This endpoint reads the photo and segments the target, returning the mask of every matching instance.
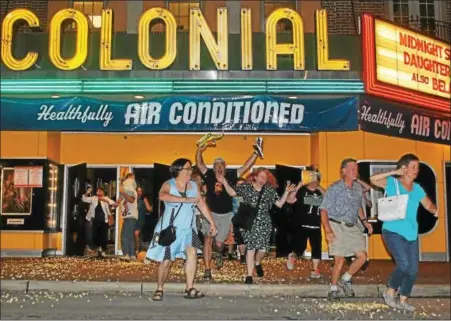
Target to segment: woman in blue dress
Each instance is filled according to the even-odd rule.
[[[165,211],[156,226],[154,236],[146,255],[148,259],[160,262],[157,278],[157,288],[151,300],[157,301],[161,301],[163,297],[163,287],[173,261],[177,258],[185,259],[186,288],[185,293],[185,298],[190,299],[195,299],[204,297],[203,293],[195,289],[193,285],[197,268],[197,254],[201,253],[202,245],[198,237],[194,209],[196,205],[211,225],[210,233],[216,235],[216,228],[210,212],[204,200],[200,195],[199,187],[195,182],[191,180],[191,175],[193,170],[191,161],[187,159],[181,158],[173,162],[170,168],[171,174],[173,178],[165,182],[161,188],[159,194],[159,199],[165,203]],[[163,246],[158,244],[159,232],[165,229],[170,225],[176,227],[176,238],[174,242],[168,246]]]

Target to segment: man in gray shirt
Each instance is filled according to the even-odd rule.
[[[352,276],[363,266],[366,261],[367,257],[364,234],[358,228],[357,223],[359,219],[368,230],[368,234],[372,234],[372,226],[368,222],[364,214],[362,206],[362,186],[357,182],[358,172],[358,166],[356,160],[348,158],[342,161],[340,168],[342,179],[332,184],[327,190],[320,207],[321,213],[321,220],[325,230],[327,240],[329,244],[329,255],[334,256],[334,264],[331,277],[331,288],[329,294],[329,299],[339,299],[339,294],[337,285],[342,288],[346,296],[350,297],[355,296],[352,286],[351,281]],[[346,257],[354,255],[357,257],[340,279],[340,274]]]

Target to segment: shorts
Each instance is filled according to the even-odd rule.
[[[217,228],[217,234],[215,238],[218,242],[224,243],[228,236],[228,235],[230,228],[231,221],[233,214],[232,212],[224,214],[219,214],[211,212],[212,216]],[[208,236],[209,235],[210,225],[208,221],[204,220],[202,223],[202,232],[204,236]]]
[[[329,221],[330,226],[332,230],[335,235],[335,240],[331,243],[329,243],[329,255],[333,256],[348,257],[353,256],[357,253],[362,252],[366,252],[365,236],[359,229],[357,225],[350,227],[345,226],[344,223],[340,224],[335,222]]]
[[[296,228],[294,236],[293,245],[294,251],[298,257],[302,257],[307,247],[307,241],[311,242],[310,243],[311,251],[311,259],[321,259],[322,255],[322,237],[321,228],[312,228],[301,226]]]

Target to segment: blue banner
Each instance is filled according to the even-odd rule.
[[[134,102],[106,101],[82,97],[69,97],[54,99],[35,99],[1,98],[1,130],[68,131],[121,132],[174,132],[181,131],[204,132],[226,131],[235,132],[244,131],[269,132],[288,131],[292,132],[345,131],[358,130],[358,97],[326,99],[295,99],[273,96],[197,96],[193,97],[169,96]]]

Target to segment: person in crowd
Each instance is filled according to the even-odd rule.
[[[366,261],[367,255],[364,236],[356,225],[358,219],[360,219],[371,235],[372,231],[372,226],[367,220],[363,212],[362,205],[362,197],[363,193],[361,184],[357,183],[358,169],[357,160],[350,158],[346,158],[341,163],[340,169],[342,178],[338,181],[332,184],[327,190],[320,206],[321,220],[325,230],[327,240],[329,244],[329,254],[334,257],[334,265],[332,270],[330,291],[328,296],[330,300],[335,300],[340,298],[338,286],[343,290],[346,296],[351,297],[355,296],[351,280],[353,275],[359,271]],[[346,257],[354,254],[356,258],[352,263],[344,274],[340,278],[340,274]]]
[[[243,174],[250,169],[258,157],[263,157],[262,144],[263,146],[263,139],[258,137],[256,142],[253,146],[254,152],[248,159],[243,166],[237,169],[226,171],[226,162],[221,158],[216,158],[213,165],[213,169],[208,169],[205,164],[203,158],[203,152],[207,147],[197,149],[196,157],[197,167],[203,176],[207,188],[206,199],[207,204],[211,211],[218,230],[215,240],[215,246],[216,266],[219,270],[223,265],[223,261],[222,254],[224,243],[227,238],[231,221],[233,215],[232,210],[232,197],[226,192],[222,183],[218,181],[217,176],[224,176],[231,186],[235,186],[238,179]],[[205,268],[204,279],[209,280],[212,278],[211,269],[211,265],[213,246],[213,237],[207,233],[210,228],[208,222],[202,225],[202,232],[204,236],[204,260]]]
[[[240,255],[240,264],[246,264],[246,256],[245,245],[243,237],[239,227],[233,224],[232,225],[232,230],[234,241],[237,246],[238,251]],[[238,211],[239,206],[242,201],[242,197],[238,196],[233,197],[233,215],[236,215]],[[245,180],[240,178],[237,183],[237,186],[243,183],[244,181]]]
[[[418,273],[419,259],[418,228],[417,213],[420,202],[424,208],[438,218],[438,207],[434,205],[421,186],[415,182],[419,172],[420,166],[418,157],[412,154],[406,154],[401,157],[397,163],[397,169],[395,170],[373,175],[370,179],[372,184],[381,188],[385,189],[387,197],[398,195],[398,189],[400,195],[408,194],[406,217],[403,219],[383,222],[382,233],[384,241],[396,264],[396,266],[388,282],[388,289],[383,293],[383,297],[387,305],[394,308],[400,308],[409,311],[414,311],[415,307],[407,302],[410,295]],[[399,295],[399,302],[396,297],[397,292]]]
[[[200,198],[201,196],[204,201],[206,198],[206,187],[202,179],[202,176],[199,170],[195,167],[193,167],[193,172],[192,177],[191,179],[199,186],[200,190]],[[194,210],[196,218],[196,224],[199,237],[203,244],[204,238],[201,231],[202,230],[202,226],[203,216],[198,207],[195,207]]]
[[[237,186],[236,191],[231,187],[226,178],[222,175],[217,175],[218,181],[223,184],[228,194],[233,197],[238,196],[242,197],[243,202],[249,204],[254,207],[257,207],[258,201],[261,193],[261,199],[257,211],[257,215],[251,229],[248,231],[241,229],[247,252],[246,256],[247,274],[245,284],[253,284],[253,273],[255,268],[258,277],[264,277],[264,271],[261,262],[269,248],[272,225],[270,214],[270,210],[274,204],[280,209],[285,202],[289,193],[296,189],[296,185],[292,184],[287,184],[285,191],[280,200],[276,190],[277,186],[275,178],[268,169],[260,167],[253,171],[248,177],[247,181]]]
[[[142,230],[146,222],[146,215],[149,215],[152,211],[152,207],[148,199],[145,195],[142,187],[138,187],[136,191],[138,199],[138,219],[135,225],[134,233],[135,237],[135,241],[136,253],[138,254],[140,248],[141,240],[141,236]]]
[[[165,203],[165,211],[156,226],[154,237],[146,254],[146,258],[159,262],[157,281],[158,285],[152,299],[160,302],[163,298],[163,287],[170,270],[171,262],[178,258],[186,259],[185,265],[186,283],[185,298],[190,299],[204,298],[204,294],[194,288],[194,282],[197,269],[197,253],[201,252],[202,245],[198,237],[195,221],[194,207],[198,207],[203,216],[209,221],[210,231],[210,235],[214,236],[217,230],[209,209],[200,194],[200,188],[191,178],[193,169],[191,161],[185,158],[181,158],[174,161],[170,168],[171,174],[173,178],[163,184],[160,190],[159,195],[160,200]],[[160,232],[169,227],[171,225],[176,229],[176,239],[168,246],[163,246],[158,243]]]
[[[289,254],[287,262],[287,269],[293,270],[297,258],[301,258],[307,247],[307,240],[309,240],[312,251],[312,270],[310,274],[310,278],[320,278],[319,264],[322,256],[322,240],[320,210],[319,207],[323,199],[325,189],[320,186],[320,176],[316,169],[312,167],[305,168],[310,171],[314,171],[318,173],[313,181],[304,186],[302,181],[299,182],[295,191],[288,196],[287,203],[291,204],[295,204],[295,210],[293,218],[294,238],[294,253]]]
[[[121,232],[121,242],[123,255],[120,259],[127,261],[136,260],[135,251],[135,228],[138,218],[138,194],[133,188],[135,187],[133,174],[130,173],[126,175],[120,189],[120,196],[116,204],[122,204],[122,209],[121,209],[123,220]]]
[[[82,197],[82,201],[91,205],[86,216],[87,225],[87,242],[86,251],[89,256],[96,253],[90,248],[96,248],[103,258],[107,249],[108,233],[108,216],[112,215],[109,206],[114,206],[116,202],[105,196],[104,188],[97,188],[95,196],[89,196],[92,192],[92,188],[88,188],[87,192]]]

